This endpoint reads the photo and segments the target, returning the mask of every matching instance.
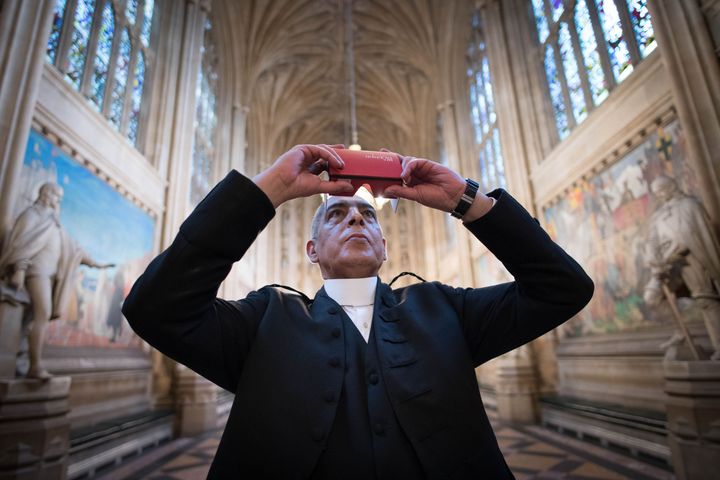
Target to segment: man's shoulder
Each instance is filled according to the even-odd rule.
[[[391,288],[392,294],[399,300],[410,297],[429,295],[433,295],[440,292],[456,290],[454,288],[438,281],[424,281],[396,288]]]

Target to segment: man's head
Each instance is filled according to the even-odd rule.
[[[323,278],[362,278],[376,275],[382,264],[387,259],[386,244],[374,207],[360,197],[331,197],[316,210],[311,227],[311,238],[306,245],[306,252],[311,262],[319,264]]]
[[[58,209],[64,193],[62,187],[53,182],[45,182],[40,188],[36,202],[51,209]]]
[[[665,175],[659,175],[651,184],[650,188],[652,193],[663,203],[664,203],[676,196],[679,192],[679,189],[675,180]]]

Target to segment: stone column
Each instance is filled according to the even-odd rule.
[[[201,49],[204,32],[204,26],[209,10],[209,2],[205,0],[187,0],[184,5],[182,33],[177,43],[181,51],[176,75],[177,85],[173,115],[169,122],[171,126],[165,138],[169,143],[167,207],[162,239],[162,248],[165,248],[172,242],[182,222],[189,213],[189,195],[196,100],[196,88],[201,59]],[[216,428],[216,386],[182,365],[176,365],[172,374],[172,393],[178,418],[176,433],[180,435],[194,435],[203,431]]]
[[[715,47],[715,52],[718,58],[720,58],[720,0],[701,0],[701,7],[709,28]]]
[[[180,225],[189,213],[189,196],[196,101],[196,89],[201,57],[201,47],[203,42],[204,26],[209,8],[205,1],[186,0],[182,36],[178,41],[181,52],[179,66],[177,73],[177,92],[175,98],[175,107],[171,125],[169,156],[168,187],[166,204],[167,208],[163,236],[163,248],[169,245],[177,233]]]
[[[720,362],[706,361],[665,361],[664,366],[667,417],[669,434],[668,438],[675,472],[679,480],[708,480],[715,479],[720,471],[720,431],[717,427],[720,423]]]
[[[232,109],[231,139],[230,142],[230,168],[235,169],[246,175],[245,160],[245,156],[247,149],[247,132],[246,130],[249,108],[241,105],[234,105]]]
[[[536,371],[530,357],[530,345],[525,345],[499,358],[497,368],[497,384],[496,389],[497,409],[499,418],[508,422],[529,424],[537,423],[539,410],[538,403],[538,393]]]
[[[481,6],[482,23],[484,27],[492,80],[508,188],[516,199],[532,213],[534,209],[531,186],[529,180],[529,151],[539,160],[541,152],[536,126],[523,123],[522,104],[527,108],[530,98],[523,98],[529,95],[528,66],[521,54],[524,49],[511,49],[510,45],[517,45],[521,36],[523,19],[527,17],[526,12],[498,0],[486,0]],[[527,345],[506,354],[498,360],[496,390],[498,415],[503,420],[516,423],[535,423],[538,418],[538,380],[531,346]],[[516,37],[511,44],[509,37]]]
[[[687,139],[688,161],[693,167],[702,190],[700,194],[716,227],[720,224],[720,142],[720,68],[709,31],[702,14],[698,0],[650,0],[648,4],[660,52],[671,79],[675,106]]]
[[[27,480],[54,479],[65,480],[67,472],[70,422],[67,416],[69,409],[68,399],[71,381],[70,377],[53,377],[47,381],[20,379],[5,379],[0,381],[0,480],[20,479]]]
[[[438,112],[442,119],[442,136],[449,167],[462,174],[467,171],[462,164],[461,147],[456,115],[455,103],[451,100],[447,100],[438,105]],[[458,243],[457,258],[447,258],[442,261],[458,262],[459,279],[462,285],[468,286],[474,283],[471,255],[471,243],[470,235],[466,234],[459,219],[455,224],[456,231],[455,235]],[[440,229],[447,228],[443,222],[436,226]],[[445,245],[448,243],[444,241],[434,245]],[[467,176],[472,175],[468,171]],[[447,238],[443,234],[441,238]]]
[[[39,0],[30,2],[21,0],[5,0],[2,4],[2,14],[0,18],[0,190],[3,194],[0,198],[0,243],[11,227],[13,206],[25,152],[38,93],[41,75],[45,64],[45,54],[55,0]]]
[[[485,30],[490,68],[493,82],[493,90],[498,119],[507,184],[513,195],[520,202],[532,210],[532,203],[526,143],[534,144],[525,140],[526,134],[523,128],[518,91],[522,87],[515,84],[519,77],[527,78],[527,65],[520,66],[518,62],[512,62],[519,52],[511,50],[506,34],[505,20],[513,19],[511,27],[516,28],[514,23],[523,20],[521,15],[519,19],[516,11],[511,15],[502,10],[501,2],[497,0],[486,1],[481,11],[483,25]]]
[[[176,434],[182,436],[193,436],[217,428],[217,393],[218,387],[181,364],[177,364],[173,381],[173,394],[175,401],[175,410],[177,414],[175,426]]]

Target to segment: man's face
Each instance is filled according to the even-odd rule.
[[[386,258],[386,244],[374,207],[359,197],[331,197],[322,210],[316,239],[308,241],[306,248],[307,254],[311,261],[319,264],[323,278],[362,278],[376,275]]]
[[[63,196],[63,190],[60,188],[45,188],[41,193],[40,198],[42,203],[46,206],[52,209],[55,209],[59,206]]]

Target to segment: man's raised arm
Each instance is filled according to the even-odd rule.
[[[321,145],[300,145],[283,154],[270,168],[251,180],[233,170],[213,189],[184,222],[172,244],[150,263],[143,275],[139,277],[123,305],[123,312],[133,329],[146,341],[163,353],[185,365],[226,389],[235,390],[246,354],[249,350],[268,301],[263,291],[254,292],[241,301],[225,301],[216,297],[219,287],[234,263],[242,257],[260,232],[274,216],[276,207],[285,201],[322,192],[338,193],[349,189],[349,184],[322,181],[316,174],[330,162],[337,162],[342,169],[340,158],[329,147]]]

